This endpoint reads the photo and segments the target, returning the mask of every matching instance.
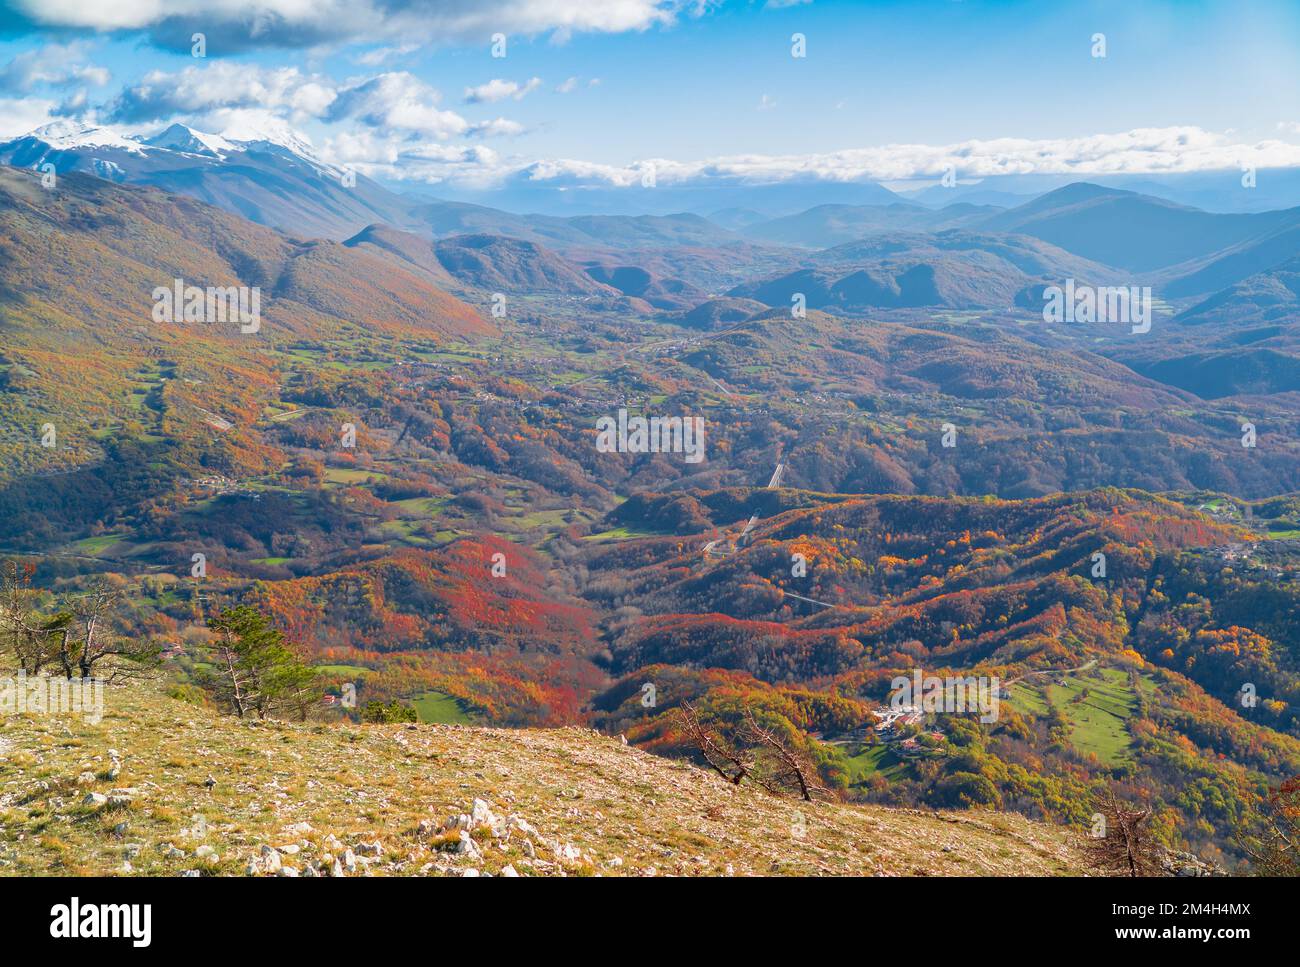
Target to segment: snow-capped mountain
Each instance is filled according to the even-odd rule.
[[[242,146],[219,135],[203,133],[176,122],[157,135],[143,140],[142,144],[155,148],[211,157],[223,160],[236,151],[244,150]]]
[[[242,152],[280,153],[311,164],[328,173],[342,175],[342,169],[322,161],[307,138],[285,125],[273,127],[252,127],[247,125],[219,134],[203,132],[179,123],[174,123],[158,134],[148,137],[125,134],[110,126],[100,126],[86,121],[62,120],[42,126],[4,146],[22,142],[45,147],[50,154],[68,152],[101,154],[105,152],[122,151],[145,157],[155,152],[202,156],[224,161],[234,154]]]
[[[65,119],[48,124],[34,130],[20,140],[30,139],[42,142],[57,151],[93,150],[122,150],[139,154],[144,154],[144,147],[138,139],[121,134],[111,127],[95,125],[80,121]]]
[[[176,123],[157,134],[144,137],[83,121],[61,120],[0,144],[0,163],[38,170],[50,164],[58,174],[83,173],[117,182],[144,184],[195,197],[261,223],[303,236],[346,239],[370,224],[382,222],[398,226],[410,224],[410,203],[357,174],[354,180],[346,170],[322,160],[306,138],[286,125],[231,129],[217,135]]]

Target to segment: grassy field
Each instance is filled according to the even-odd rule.
[[[122,542],[126,538],[126,533],[111,533],[83,539],[70,545],[77,553],[88,555],[97,555]]]
[[[1112,669],[1103,669],[1099,681],[1090,677],[1070,678],[1065,686],[1054,684],[1048,686],[1048,698],[1056,706],[1062,709],[1071,726],[1071,742],[1081,752],[1094,754],[1107,765],[1116,766],[1128,760],[1132,743],[1127,724],[1136,706],[1136,699],[1125,672]]]
[[[325,481],[332,484],[349,485],[363,482],[370,478],[385,479],[388,475],[382,472],[373,470],[362,470],[332,467],[328,467],[325,472]]]
[[[584,540],[594,541],[619,540],[651,536],[655,536],[653,532],[632,530],[625,526],[620,526],[615,528],[586,536]]]
[[[878,774],[893,782],[907,777],[910,773],[910,765],[895,755],[888,745],[878,744],[863,747],[854,755],[845,757],[850,769],[849,776],[850,785],[859,785],[874,775]]]
[[[412,519],[421,519],[434,516],[441,512],[448,502],[448,498],[413,497],[389,502],[391,506],[398,508],[402,517]]]
[[[452,697],[436,691],[431,691],[411,700],[420,722],[432,724],[471,724],[472,718],[464,709],[459,701]]]
[[[361,666],[345,664],[325,664],[315,666],[316,671],[328,675],[353,675],[360,676],[371,673],[371,669]]]
[[[1126,724],[1136,708],[1137,698],[1129,681],[1127,672],[1116,669],[1103,669],[1088,674],[1064,677],[1065,685],[1049,680],[1041,684],[1017,683],[1011,687],[1012,696],[1006,700],[1014,710],[1039,716],[1047,714],[1049,705],[1060,709],[1069,725],[1071,744],[1082,754],[1094,754],[1107,766],[1117,766],[1129,760],[1132,741]]]

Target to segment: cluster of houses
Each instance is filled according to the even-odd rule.
[[[863,742],[872,731],[878,736],[882,742],[891,746],[896,754],[903,758],[922,758],[933,757],[941,754],[936,748],[919,741],[924,735],[936,740],[944,740],[944,733],[937,731],[923,732],[913,736],[904,736],[899,729],[906,725],[919,725],[923,722],[925,711],[918,705],[889,705],[874,709],[873,713],[879,721],[873,726],[864,726],[843,737],[849,741]],[[814,734],[814,738],[820,738],[819,734]]]
[[[1253,549],[1253,545],[1239,542],[1235,542],[1214,548],[1214,553],[1220,560],[1225,562],[1246,561],[1250,559]]]
[[[223,475],[214,474],[192,478],[190,482],[196,489],[216,495],[239,495],[259,499],[262,495],[244,484]]]

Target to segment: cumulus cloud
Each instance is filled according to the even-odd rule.
[[[108,83],[111,76],[109,70],[85,62],[87,50],[84,44],[75,42],[67,45],[49,44],[19,53],[0,69],[0,91],[27,92],[39,85],[59,87],[81,84],[102,86]]]
[[[61,117],[83,117],[89,113],[89,98],[86,89],[80,89],[63,99],[51,112],[55,115]]]
[[[377,136],[401,139],[428,138],[440,141],[462,136],[484,137],[517,135],[525,131],[522,124],[503,117],[471,123],[455,111],[441,108],[439,91],[407,71],[392,71],[339,84],[325,75],[307,74],[294,67],[272,68],[221,61],[209,65],[188,67],[176,72],[154,71],[121,92],[109,105],[107,119],[115,123],[137,125],[179,117],[194,119],[220,117],[222,112],[258,111],[268,117],[301,122],[315,119],[327,124],[353,124],[375,129]],[[510,96],[521,97],[541,83],[514,84]]]
[[[259,108],[220,108],[200,117],[196,125],[198,129],[219,134],[228,140],[237,141],[249,141],[268,140],[288,147],[309,157],[318,156],[310,138],[275,113]]]
[[[466,133],[470,127],[469,123],[457,113],[439,108],[439,91],[407,72],[388,72],[366,80],[340,91],[328,114],[330,120],[352,119],[368,126],[385,130],[418,134],[441,140]]]
[[[475,123],[470,126],[469,133],[479,137],[498,136],[515,136],[525,132],[525,127],[517,121],[499,117],[494,119]]]
[[[52,121],[57,106],[52,101],[36,98],[0,98],[0,140],[6,140],[23,135]]]
[[[187,114],[204,113],[219,109],[258,108],[304,117],[322,115],[338,96],[329,78],[305,75],[295,67],[267,68],[230,62],[216,62],[205,67],[188,67],[178,72],[151,71],[138,83],[124,89],[109,107],[109,119],[124,123],[138,123]]]
[[[381,136],[371,131],[343,133],[325,143],[322,154],[337,164],[350,166],[370,177],[438,184],[447,183],[475,187],[491,187],[506,169],[497,153],[485,146],[465,144],[412,143],[392,136]]]
[[[519,101],[542,85],[539,77],[533,77],[527,81],[522,83],[503,79],[493,79],[486,83],[475,87],[466,87],[464,94],[466,103],[491,103],[509,98]]]
[[[698,0],[481,0],[279,0],[115,0],[111,3],[76,0],[0,0],[0,10],[15,27],[146,33],[154,43],[170,49],[188,50],[193,31],[205,32],[211,49],[230,51],[277,47],[299,48],[337,42],[486,42],[492,33],[535,35],[552,31],[565,37],[577,32],[610,33],[641,30],[673,23],[682,9],[708,6]]]

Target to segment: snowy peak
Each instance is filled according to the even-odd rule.
[[[23,138],[39,140],[57,150],[71,150],[89,148],[108,148],[143,153],[143,148],[138,140],[123,134],[110,126],[99,126],[84,121],[60,120],[37,128]]]
[[[40,171],[51,165],[58,174],[87,174],[118,183],[141,184],[191,196],[261,223],[309,237],[348,238],[375,221],[401,226],[413,224],[408,201],[366,180],[346,176],[346,170],[321,159],[305,136],[275,118],[242,117],[216,135],[179,123],[138,133],[126,133],[112,127],[67,120],[45,126],[19,138],[0,142],[0,164]]]
[[[217,134],[200,131],[180,123],[174,123],[159,133],[148,137],[125,134],[110,126],[103,126],[83,121],[63,120],[45,125],[7,143],[36,142],[52,151],[123,151],[140,156],[173,153],[220,162],[226,161],[230,155],[245,152],[256,152],[275,155],[287,160],[303,162],[329,174],[336,174],[337,170],[320,159],[307,138],[283,123],[241,124]]]
[[[178,123],[174,123],[162,132],[148,139],[144,139],[142,143],[152,147],[215,158],[223,160],[227,154],[242,149],[222,136],[198,131]]]
[[[256,124],[241,122],[224,130],[222,137],[228,142],[233,142],[249,150],[280,150],[317,165],[322,164],[309,140],[286,123],[265,120]]]

